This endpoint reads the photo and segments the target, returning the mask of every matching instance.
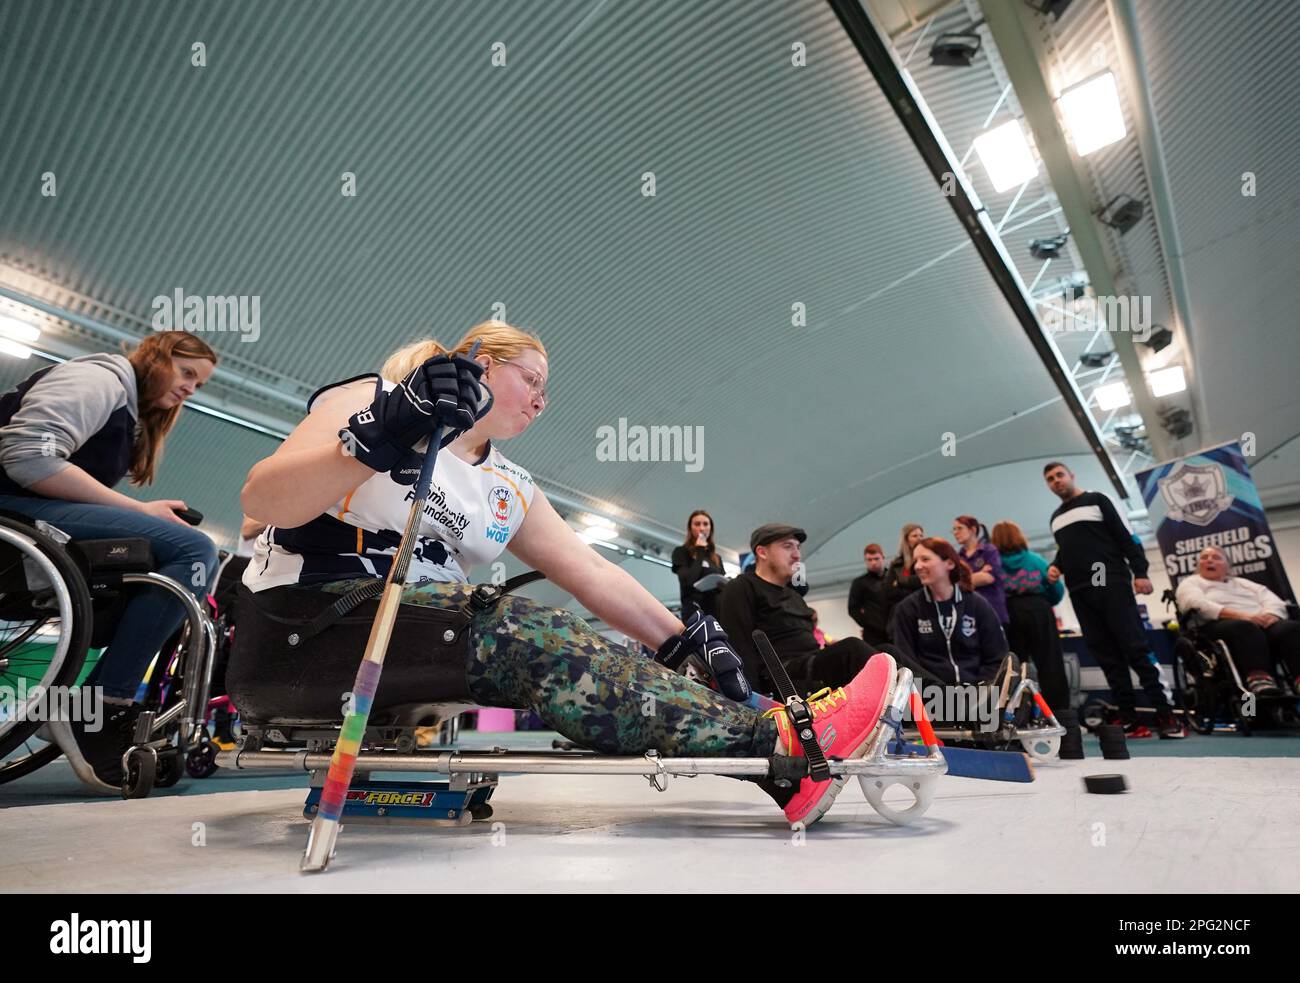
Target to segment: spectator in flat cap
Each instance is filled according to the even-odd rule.
[[[761,629],[768,637],[796,687],[805,695],[825,687],[838,687],[849,683],[876,650],[859,638],[850,637],[820,648],[814,633],[814,613],[792,583],[804,583],[800,547],[807,537],[803,529],[784,523],[768,523],[754,530],[749,543],[756,560],[754,567],[746,570],[721,589],[717,617],[744,663],[744,672],[756,691],[772,694],[776,690],[752,641],[752,631]]]

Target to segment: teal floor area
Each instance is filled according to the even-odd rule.
[[[1181,740],[1142,739],[1128,742],[1131,757],[1179,757],[1300,758],[1300,731],[1274,733],[1193,735]],[[32,774],[0,787],[0,809],[99,800],[104,797],[87,792],[75,777],[65,759],[60,759]],[[156,789],[151,797],[191,796],[223,792],[308,788],[307,774],[252,772],[237,772],[220,769],[207,779],[186,779],[170,789]],[[547,731],[489,733],[463,731],[460,746],[477,749],[499,746],[517,750],[550,750],[558,734]],[[1103,761],[1096,738],[1084,735],[1086,760]],[[436,777],[417,773],[405,773],[399,777],[408,781]]]

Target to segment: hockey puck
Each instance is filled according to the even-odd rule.
[[[1084,776],[1084,783],[1088,792],[1098,794],[1113,794],[1122,793],[1127,790],[1127,784],[1123,775],[1117,774],[1099,774],[1095,775]]]

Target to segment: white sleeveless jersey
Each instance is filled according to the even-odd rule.
[[[439,452],[408,574],[408,581],[467,582],[470,568],[496,559],[523,523],[537,490],[530,473],[512,463],[492,445],[478,463],[466,462],[446,449]],[[375,474],[311,522],[295,528],[267,527],[256,540],[253,558],[246,569],[242,580],[253,592],[288,584],[307,584],[359,577],[386,577],[409,514],[415,486],[398,484],[387,474]],[[391,390],[395,384],[385,381],[384,390]]]

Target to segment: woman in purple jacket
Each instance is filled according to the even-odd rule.
[[[992,605],[1005,632],[1009,620],[1004,585],[1004,575],[999,551],[988,542],[987,530],[972,516],[962,515],[954,519],[953,534],[958,546],[959,555],[971,570],[972,574],[971,580],[976,592]]]

